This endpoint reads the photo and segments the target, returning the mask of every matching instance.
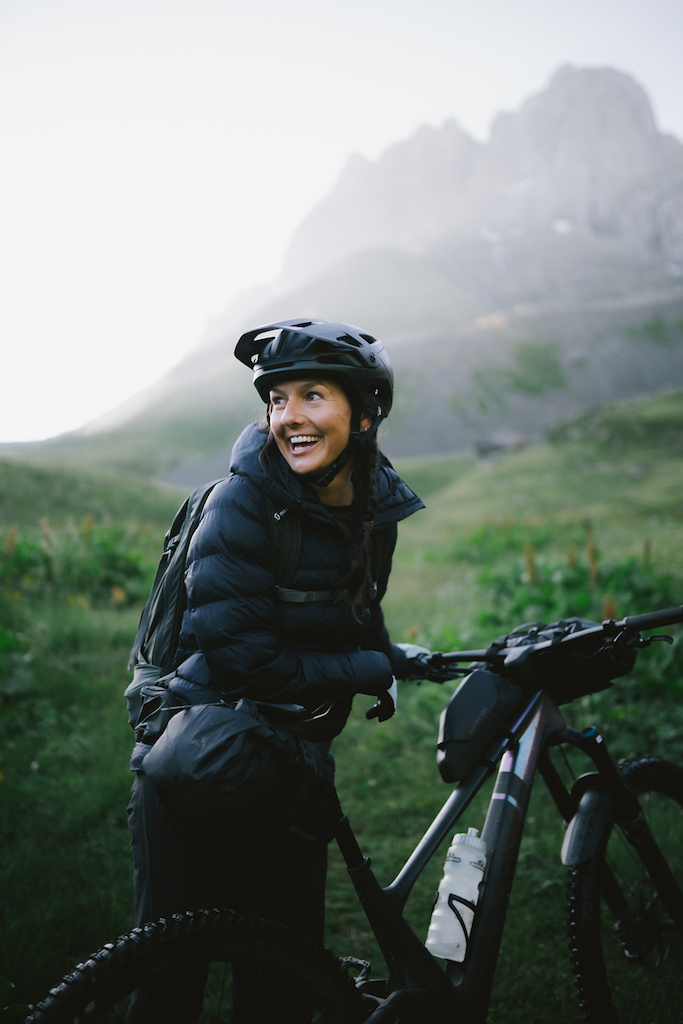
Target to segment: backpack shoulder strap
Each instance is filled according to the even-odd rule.
[[[381,567],[393,541],[391,529],[381,528],[372,532],[372,545],[371,568],[372,577],[374,582],[378,582]]]
[[[283,602],[300,604],[334,600],[335,594],[331,591],[304,591],[287,588],[285,585],[293,575],[299,563],[302,543],[302,528],[300,514],[290,507],[277,507],[270,497],[266,495],[269,524],[269,532],[273,557],[273,569],[278,599]]]
[[[288,506],[284,507],[276,506],[272,499],[265,495],[271,548],[273,556],[273,571],[279,600],[288,603],[296,603],[300,604],[334,600],[337,595],[332,591],[303,591],[287,588],[286,584],[293,575],[300,559],[302,540],[302,527],[299,513]],[[371,571],[374,593],[377,593],[379,571],[392,541],[391,531],[382,529],[372,534],[372,552]]]
[[[277,507],[269,495],[266,495],[266,505],[268,517],[268,526],[273,558],[273,569],[276,585],[280,588],[293,576],[300,558],[302,538],[301,518],[297,512],[289,507]]]

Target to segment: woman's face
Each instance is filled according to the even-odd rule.
[[[303,379],[287,380],[277,384],[270,390],[270,426],[279,450],[294,473],[303,475],[322,472],[342,453],[348,444],[351,426],[351,407],[344,390],[333,381],[309,380]]]

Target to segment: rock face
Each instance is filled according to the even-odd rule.
[[[316,206],[294,234],[283,268],[283,280],[291,288],[347,256],[364,251],[390,248],[418,256],[440,239],[467,221],[466,199],[469,177],[482,147],[451,119],[437,130],[424,126],[408,141],[392,145],[375,164],[358,155],[351,156],[334,191]]]
[[[662,283],[683,274],[683,144],[658,131],[647,96],[631,77],[616,70],[561,68],[544,91],[528,100],[518,111],[497,116],[487,143],[478,144],[451,120],[438,129],[423,127],[411,138],[390,148],[373,164],[356,155],[349,162],[334,191],[311,211],[294,235],[284,264],[283,282],[293,289],[353,255],[391,250],[412,257],[431,257],[456,266],[465,247],[471,255],[470,285],[483,301],[532,300],[556,290],[593,294],[633,289],[628,273],[647,276],[644,284]],[[602,264],[597,281],[592,277]]]

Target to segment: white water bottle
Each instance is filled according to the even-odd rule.
[[[478,829],[470,828],[467,834],[456,834],[448,851],[444,867],[444,874],[438,890],[425,946],[434,956],[456,962],[464,961],[480,888],[486,865],[486,844],[478,835]]]

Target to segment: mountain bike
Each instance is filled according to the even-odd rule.
[[[656,641],[674,642],[669,635],[641,636],[645,632],[683,621],[683,606],[599,623],[576,618],[549,624],[527,623],[481,650],[433,654],[426,660],[434,678],[464,676],[441,716],[438,742],[440,775],[454,787],[442,808],[390,885],[381,887],[345,815],[335,837],[385,963],[382,978],[374,978],[370,963],[349,955],[340,958],[286,928],[225,909],[192,911],[136,929],[105,947],[73,971],[29,1016],[30,1024],[116,1019],[119,1005],[131,991],[163,969],[187,970],[195,962],[217,961],[222,969],[217,985],[229,1004],[224,1017],[217,1008],[218,997],[208,983],[203,1019],[293,1023],[300,1019],[336,1024],[410,1024],[427,1021],[451,1024],[484,1024],[533,781],[540,774],[566,827],[560,858],[569,869],[569,918],[571,961],[585,1018],[600,1024],[679,1024],[683,1017],[683,768],[656,757],[645,756],[616,765],[597,726],[575,731],[560,713],[560,705],[606,688],[631,671],[638,653]],[[406,901],[418,877],[459,823],[483,784],[496,775],[481,835],[486,851],[486,868],[462,962],[433,957],[404,916]],[[579,749],[592,768],[568,785],[558,765],[558,755],[567,747]],[[231,970],[250,972],[249,1005],[231,1006]],[[309,1006],[302,1018],[292,1016],[289,991]],[[277,982],[277,1000],[261,994],[260,977]]]

